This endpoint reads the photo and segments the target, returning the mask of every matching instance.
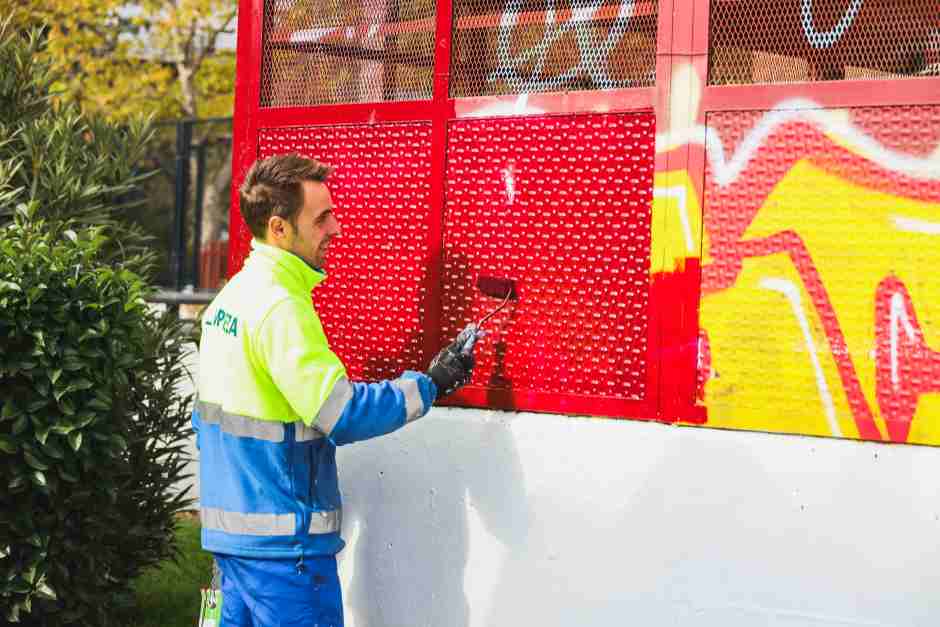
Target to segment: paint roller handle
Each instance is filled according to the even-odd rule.
[[[454,341],[440,351],[430,364],[427,374],[434,382],[437,388],[439,398],[449,395],[470,381],[475,363],[473,351],[476,342],[483,336],[483,332],[475,325],[471,323],[464,328]]]

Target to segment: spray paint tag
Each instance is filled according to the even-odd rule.
[[[219,627],[221,620],[222,596],[221,590],[212,588],[203,588],[201,591],[201,604],[198,627]]]

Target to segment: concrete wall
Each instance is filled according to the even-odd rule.
[[[391,436],[342,448],[339,459],[347,515],[343,526],[349,545],[341,557],[349,627],[590,626],[753,626],[936,625],[940,619],[940,493],[940,458],[937,449],[544,415],[437,409],[425,419]]]

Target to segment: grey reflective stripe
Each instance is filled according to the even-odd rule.
[[[311,521],[309,529],[309,534],[322,534],[339,532],[341,528],[342,516],[342,509],[328,511],[312,512]]]
[[[280,422],[261,420],[224,411],[219,404],[199,401],[197,407],[203,422],[209,424],[219,424],[223,432],[240,437],[247,437],[274,442],[283,442],[285,438],[284,423]]]
[[[251,513],[232,512],[215,508],[203,507],[201,511],[202,528],[236,534],[262,536],[290,536],[295,534],[296,522],[295,514]]]
[[[420,393],[417,381],[412,379],[399,378],[392,383],[401,390],[405,397],[406,409],[406,422],[411,422],[423,416],[426,412],[423,399]]]
[[[324,437],[323,433],[316,428],[308,426],[302,422],[299,421],[294,423],[295,425],[295,441],[299,442],[315,440]]]
[[[353,395],[353,387],[346,377],[342,377],[335,382],[333,388],[325,401],[319,411],[315,423],[322,432],[328,434],[332,432],[339,420],[347,404]]]

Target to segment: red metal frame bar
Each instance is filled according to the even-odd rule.
[[[447,106],[450,84],[452,3],[442,1],[437,8],[437,27],[435,39],[436,60],[434,70],[432,113],[432,168],[430,201],[432,205],[429,212],[432,220],[429,238],[427,289],[424,307],[428,320],[425,326],[424,364],[429,364],[445,339],[440,337],[442,322],[442,305],[441,290],[442,286],[446,156],[447,146]]]
[[[247,170],[257,157],[258,118],[256,114],[259,106],[262,56],[263,0],[239,0],[234,114],[233,119],[233,152],[230,227],[230,243],[228,259],[228,272],[230,276],[240,269],[240,251],[236,243],[246,236],[247,228],[239,212],[239,199],[238,188]]]
[[[885,80],[828,81],[799,83],[709,86],[704,89],[702,105],[704,111],[767,110],[777,109],[781,102],[799,100],[810,101],[822,108],[836,108],[866,106],[885,106],[931,104],[940,103],[940,77],[923,77]]]

